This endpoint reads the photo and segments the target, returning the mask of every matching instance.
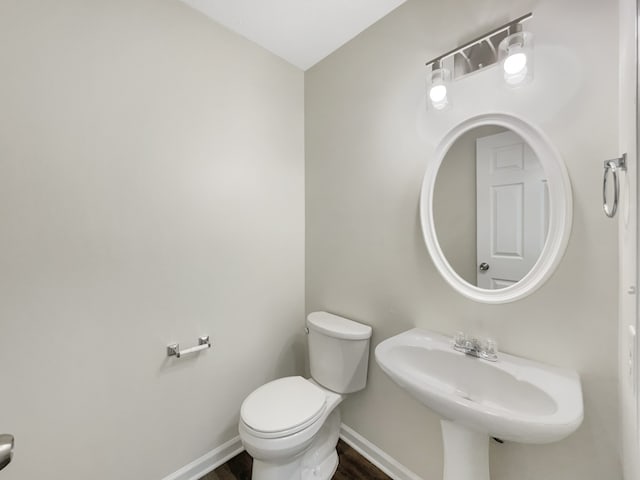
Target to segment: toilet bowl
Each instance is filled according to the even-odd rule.
[[[307,379],[297,376],[280,378],[263,385],[247,396],[241,407],[239,426],[240,438],[246,450],[253,458],[252,480],[329,480],[335,472],[338,464],[336,448],[340,425],[340,412],[338,407],[346,394],[363,389],[366,384],[371,327],[324,312],[314,312],[307,317],[309,356],[311,378]]]

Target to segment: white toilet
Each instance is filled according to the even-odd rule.
[[[325,312],[314,312],[307,316],[309,358],[312,379],[296,376],[277,379],[258,388],[245,399],[241,407],[239,430],[241,440],[248,453],[253,457],[252,480],[329,480],[335,472],[338,464],[336,448],[340,425],[340,415],[338,407],[346,394],[361,390],[366,386],[371,327]]]

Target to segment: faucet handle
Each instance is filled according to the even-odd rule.
[[[481,350],[482,357],[486,359],[493,360],[497,360],[498,347],[497,342],[491,338],[487,338],[483,343]]]
[[[485,351],[490,354],[497,354],[498,352],[498,347],[497,343],[494,339],[488,338],[487,338],[485,342]]]
[[[459,347],[465,347],[468,340],[466,335],[463,331],[459,331],[454,334],[453,340],[454,346]]]

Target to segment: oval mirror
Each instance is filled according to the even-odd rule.
[[[562,159],[542,134],[528,123],[510,115],[492,114],[472,118],[452,129],[437,147],[434,158],[427,168],[421,194],[421,222],[426,245],[436,266],[445,279],[458,291],[471,299],[487,303],[502,303],[519,299],[535,291],[553,272],[564,252],[571,228],[572,202],[570,182]]]

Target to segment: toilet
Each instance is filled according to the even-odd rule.
[[[336,449],[341,421],[338,407],[345,395],[364,389],[366,385],[370,342],[372,330],[369,326],[325,312],[313,312],[307,316],[308,349],[311,379],[296,376],[280,378],[261,386],[247,396],[241,407],[239,426],[239,436],[246,450],[253,458],[252,480],[329,480],[336,471],[338,460]]]

